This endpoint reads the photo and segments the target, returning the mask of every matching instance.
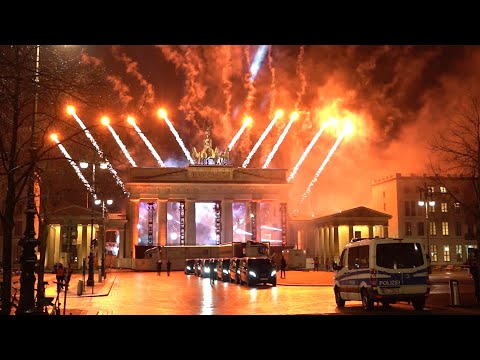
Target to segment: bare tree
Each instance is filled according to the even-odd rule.
[[[480,103],[479,99],[471,96],[468,104],[462,106],[458,114],[449,120],[448,127],[445,132],[434,136],[430,144],[430,149],[434,158],[431,162],[431,167],[438,183],[447,187],[449,195],[460,204],[467,219],[471,219],[475,225],[475,236],[477,243],[477,249],[480,249]],[[444,176],[449,174],[462,174],[468,183],[468,190],[448,186],[448,180]]]
[[[51,130],[61,130],[68,134],[68,138],[73,138],[78,130],[64,118],[64,109],[67,101],[82,103],[86,108],[97,109],[110,102],[109,87],[102,67],[93,67],[81,62],[78,49],[74,51],[57,46],[41,46],[40,64],[37,57],[37,46],[19,45],[1,45],[0,50],[0,182],[2,188],[0,195],[0,218],[3,234],[3,285],[2,289],[4,313],[8,313],[10,308],[12,265],[12,242],[15,223],[15,212],[18,205],[25,197],[25,191],[31,175],[36,172],[43,162],[59,156],[58,152],[50,151],[56,146],[47,138]]]

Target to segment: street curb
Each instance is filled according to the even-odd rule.
[[[95,294],[86,294],[78,295],[76,296],[80,298],[87,297],[95,297],[104,296],[108,296],[114,283],[116,279],[116,276],[114,276],[112,281],[111,282],[107,292],[103,292]],[[108,286],[108,284],[104,284],[103,287]],[[98,314],[98,311],[97,312]]]

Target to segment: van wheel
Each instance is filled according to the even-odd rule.
[[[374,301],[369,298],[366,290],[364,288],[362,291],[362,305],[365,311],[369,311],[373,310],[374,306]]]
[[[391,304],[390,302],[386,301],[382,301],[382,305],[387,308],[389,308]]]
[[[342,299],[338,287],[336,287],[334,291],[335,296],[335,300],[337,307],[342,308],[340,307],[344,307],[345,303],[345,300]]]
[[[415,310],[419,311],[423,310],[423,309],[425,305],[425,299],[421,298],[422,299],[416,299],[412,301],[412,304]]]
[[[275,280],[273,281],[272,282],[272,287],[276,287],[277,283],[277,281]]]

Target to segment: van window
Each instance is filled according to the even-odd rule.
[[[358,258],[358,262],[357,264],[358,268],[369,268],[369,245],[363,245],[365,246],[360,246],[358,247],[359,251]]]
[[[348,269],[354,269],[358,268],[356,266],[358,259],[359,251],[359,247],[352,247],[348,249]]]
[[[343,267],[347,266],[346,259],[346,254],[347,250],[345,248],[342,253],[339,261],[339,265],[343,266]]]
[[[421,247],[419,243],[389,243],[385,244],[377,244],[376,251],[376,260],[377,266],[392,269],[405,269],[418,267],[424,264],[424,262]]]

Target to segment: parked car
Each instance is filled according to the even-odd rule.
[[[239,268],[240,272],[240,284],[245,283],[249,286],[254,286],[260,284],[270,284],[275,287],[277,283],[276,271],[273,265],[271,260],[267,257],[247,257],[241,259]]]
[[[230,258],[221,258],[223,259],[218,259],[217,264],[217,269],[216,267],[217,273],[217,279],[225,282],[230,280],[229,266],[230,264]]]
[[[239,267],[241,258],[239,258],[235,257],[230,259],[229,269],[230,277],[230,282],[236,282],[238,285],[240,282],[240,276],[239,278],[240,272]]]
[[[191,274],[195,274],[195,259],[187,259],[186,258],[185,263],[184,271],[186,275]]]

